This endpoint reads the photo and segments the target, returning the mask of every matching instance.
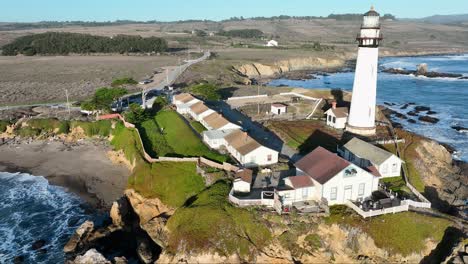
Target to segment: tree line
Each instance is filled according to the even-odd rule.
[[[156,37],[152,37],[144,38],[140,36],[118,35],[114,37],[97,36],[93,35],[76,33],[52,32],[24,36],[16,39],[12,42],[1,47],[3,55],[12,56],[20,54],[30,56],[38,54],[41,55],[66,55],[72,53],[80,54],[95,53],[137,53],[142,52],[146,53],[151,52],[162,52],[167,50],[168,46],[166,40]]]
[[[255,29],[237,29],[235,30],[227,30],[229,31],[220,30],[218,33],[218,35],[229,37],[249,38],[260,38],[264,36],[264,34],[261,30]]]

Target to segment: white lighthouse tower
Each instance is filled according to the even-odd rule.
[[[370,11],[364,14],[363,21],[360,32],[356,38],[359,43],[359,47],[355,75],[350,112],[347,125],[346,130],[353,133],[363,135],[371,135],[376,133],[375,122],[376,94],[377,81],[378,59],[378,50],[382,37],[380,30],[380,16],[372,6]]]

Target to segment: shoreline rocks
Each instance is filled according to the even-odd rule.
[[[416,70],[410,70],[395,68],[385,68],[381,71],[383,72],[393,74],[405,75],[424,76],[428,78],[449,78],[464,79],[468,78],[460,74],[448,73],[432,72],[434,71],[428,72],[430,71]]]
[[[418,120],[429,123],[434,124],[439,122],[440,120],[437,118],[429,116],[425,115],[427,116],[420,116],[418,119]]]

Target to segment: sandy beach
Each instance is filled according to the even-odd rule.
[[[122,165],[113,163],[108,157],[107,152],[111,149],[107,142],[94,140],[84,140],[77,143],[64,143],[59,141],[39,140],[35,141],[20,140],[0,146],[0,171],[9,172],[23,172],[38,176],[44,176],[51,184],[64,187],[70,191],[77,194],[92,206],[107,208],[111,205],[113,201],[120,197],[125,189],[130,172],[128,168]]]

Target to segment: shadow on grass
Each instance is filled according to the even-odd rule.
[[[335,137],[327,133],[320,130],[315,130],[299,147],[299,152],[302,154],[306,154],[312,151],[316,148],[320,146],[332,152],[336,152],[336,147],[339,143],[339,140]]]
[[[448,227],[445,231],[442,239],[435,249],[431,251],[431,253],[423,258],[420,263],[424,264],[441,263],[449,256],[450,256],[452,252],[452,248],[464,237],[464,233],[460,230],[454,227]]]

